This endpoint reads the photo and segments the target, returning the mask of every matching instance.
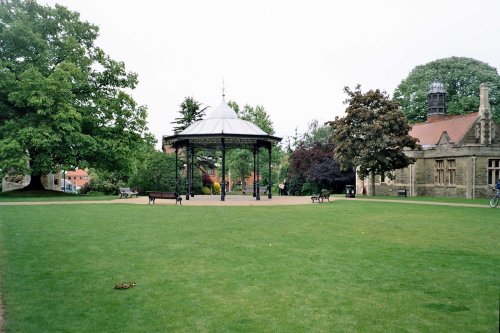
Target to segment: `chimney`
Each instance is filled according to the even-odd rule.
[[[480,86],[480,98],[479,115],[480,119],[489,118],[490,113],[489,96],[489,87],[487,83],[482,83]]]
[[[480,86],[480,103],[478,115],[478,121],[480,125],[480,130],[479,135],[481,144],[491,144],[495,134],[493,130],[490,116],[489,93],[489,85],[483,82]]]

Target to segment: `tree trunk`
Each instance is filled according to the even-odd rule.
[[[31,179],[29,184],[25,187],[24,186],[23,190],[45,190],[45,189],[41,181],[41,175],[31,175]]]
[[[375,196],[375,174],[373,172],[370,174],[371,182],[370,180],[371,190],[371,196]]]

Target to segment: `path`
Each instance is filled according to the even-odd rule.
[[[220,201],[220,196],[216,195],[208,196],[199,195],[192,197],[187,201],[183,194],[182,206],[258,206],[293,205],[312,204],[309,196],[273,196],[272,200],[265,196],[261,196],[261,200],[257,201],[250,195],[227,195],[225,201]],[[63,205],[86,204],[108,204],[112,203],[123,204],[148,204],[148,198],[144,196],[137,198],[88,201],[55,201],[11,202],[0,202],[0,206],[5,205]],[[442,202],[420,201],[415,201],[400,199],[391,200],[387,199],[370,199],[361,197],[351,198],[338,196],[329,198],[331,201],[342,200],[385,202],[424,205],[459,206],[465,207],[490,208],[486,198],[484,204],[450,203]],[[156,205],[175,205],[175,200],[156,199]]]

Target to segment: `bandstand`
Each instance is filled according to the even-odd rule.
[[[170,146],[175,150],[176,158],[176,191],[180,194],[179,183],[179,177],[178,156],[181,151],[185,153],[185,157],[187,172],[187,178],[185,186],[186,201],[193,195],[192,191],[194,163],[194,158],[196,149],[213,149],[221,151],[222,155],[221,201],[225,201],[226,193],[226,153],[229,149],[236,148],[242,148],[251,149],[253,153],[253,171],[254,177],[253,196],[260,201],[260,183],[259,152],[261,148],[267,149],[269,158],[268,168],[269,176],[269,180],[271,180],[271,155],[273,145],[281,141],[281,138],[274,136],[268,134],[256,125],[248,121],[239,119],[235,111],[225,102],[223,94],[223,99],[219,106],[213,110],[206,119],[195,122],[182,131],[174,135],[163,137],[163,146]],[[268,199],[272,199],[271,187],[271,183],[269,183],[267,193]]]

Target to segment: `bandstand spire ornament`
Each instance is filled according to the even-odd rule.
[[[225,88],[224,79],[223,77],[222,84],[222,96],[224,102],[225,100]]]

